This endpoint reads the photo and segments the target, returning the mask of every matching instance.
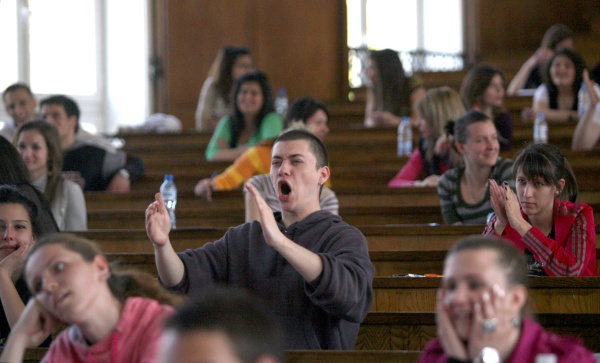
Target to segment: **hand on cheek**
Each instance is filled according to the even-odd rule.
[[[446,355],[453,358],[465,361],[468,360],[467,351],[454,326],[450,317],[450,312],[447,305],[445,293],[443,287],[437,290],[436,313],[436,321],[438,337]]]

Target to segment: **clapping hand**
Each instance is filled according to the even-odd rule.
[[[506,197],[507,193],[506,189],[511,190],[506,183],[503,187],[498,185],[496,181],[490,178],[488,182],[489,184],[490,196],[491,204],[497,219],[494,227],[497,234],[501,234],[504,229],[508,223],[508,218],[506,212]]]
[[[282,238],[288,239],[280,231],[271,209],[260,194],[250,182],[246,183],[246,187],[254,199],[260,216],[260,221],[266,242],[270,246],[276,248]]]
[[[506,196],[505,197],[506,201],[505,204],[506,216],[509,223],[513,229],[519,230],[519,226],[527,229],[532,228],[527,221],[523,217],[521,213],[520,204],[514,192],[505,183],[504,188]]]
[[[150,204],[146,210],[145,215],[145,221],[146,231],[149,238],[155,246],[165,246],[169,240],[169,233],[171,229],[171,222],[169,214],[165,206],[163,196],[159,193],[155,193],[155,201]]]

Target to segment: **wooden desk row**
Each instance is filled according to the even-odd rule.
[[[435,312],[405,312],[403,313],[369,313],[361,325],[356,345],[356,350],[401,350],[418,351],[423,349],[428,341],[436,337]],[[542,313],[535,316],[535,320],[547,330],[560,335],[567,335],[579,338],[588,349],[596,352],[600,352],[600,314],[556,313]]]
[[[369,251],[370,258],[375,268],[375,275],[381,277],[399,274],[442,274],[444,261],[447,251],[437,251],[433,250],[427,251],[416,250],[412,251]],[[156,276],[156,270],[154,256],[154,251],[149,252],[105,252],[110,260],[118,261],[123,265],[145,271]],[[597,248],[597,266],[600,266],[600,248]],[[151,243],[148,240],[143,249],[152,249]],[[600,268],[597,267],[598,273],[600,276]],[[196,245],[191,248],[196,248],[200,245]],[[176,251],[183,251],[184,249]]]
[[[352,351],[329,351],[321,350],[301,351],[298,350],[294,351],[285,351],[284,358],[286,363],[413,363],[417,361],[421,351],[394,351],[390,350],[382,351],[360,351],[356,350]],[[33,348],[27,350],[24,359],[23,363],[36,363],[40,362],[47,350],[46,348]]]
[[[339,213],[345,222],[355,226],[368,225],[409,224],[428,224],[432,223],[443,224],[443,220],[439,206],[418,205],[397,205],[395,206],[376,206],[346,207],[340,208]],[[176,214],[178,227],[184,227],[207,226],[226,227],[236,226],[245,222],[244,209],[237,207],[211,210],[206,210],[198,208],[192,209],[177,208]],[[144,210],[89,210],[88,215],[88,229],[139,229],[144,228]],[[600,220],[600,203],[591,203],[595,216],[595,220]]]

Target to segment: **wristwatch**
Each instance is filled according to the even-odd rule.
[[[130,174],[128,170],[123,168],[119,170],[117,174],[128,180],[130,179]]]
[[[501,363],[500,357],[497,349],[496,348],[488,347],[484,347],[478,356],[474,359],[473,363]]]

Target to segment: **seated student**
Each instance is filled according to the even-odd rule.
[[[491,66],[486,64],[478,64],[471,68],[463,80],[460,91],[462,101],[466,109],[471,109],[479,111],[485,114],[493,120],[501,138],[500,147],[501,151],[508,151],[512,149],[513,127],[513,122],[511,116],[503,107],[504,95],[504,76],[500,69]]]
[[[230,190],[238,187],[248,180],[253,184],[274,212],[280,210],[280,205],[270,181],[268,173],[270,168],[273,140],[266,140],[258,145],[251,147],[235,160],[234,164],[227,168],[224,172],[213,177],[200,180],[195,186],[194,191],[196,195],[212,201],[212,192],[216,190]],[[311,97],[303,97],[295,101],[288,111],[286,123],[289,129],[305,128],[314,134],[323,141],[329,131],[327,126],[328,112],[325,105]],[[321,208],[334,214],[338,214],[339,208],[339,202],[335,194],[326,184],[321,194]],[[246,222],[258,219],[258,213],[252,197],[244,190],[246,217]]]
[[[441,204],[442,215],[445,223],[450,225],[471,224],[485,224],[488,214],[493,211],[490,199],[488,180],[493,179],[500,183],[507,181],[512,188],[514,188],[514,179],[512,175],[512,160],[499,157],[499,148],[498,133],[492,120],[486,115],[478,111],[471,110],[457,120],[451,133],[453,137],[453,145],[463,158],[464,165],[457,167],[446,172],[440,178],[437,189]]]
[[[3,99],[6,111],[11,117],[5,124],[3,129],[0,130],[0,135],[5,137],[9,141],[13,142],[18,127],[25,123],[40,118],[36,112],[37,102],[29,86],[24,83],[16,83],[7,87],[3,94]],[[107,150],[114,153],[115,149],[110,139],[106,138],[99,134],[92,134],[86,131],[82,128],[79,128],[75,136],[76,140],[83,142],[90,143]]]
[[[513,172],[516,182],[516,194],[505,184],[501,187],[494,180],[490,180],[490,191],[492,204],[495,214],[488,223],[484,234],[500,235],[510,241],[527,256],[530,273],[537,275],[562,276],[597,276],[596,259],[596,235],[593,209],[585,204],[577,204],[578,190],[577,183],[570,165],[558,148],[550,144],[531,144],[519,153],[513,165]]]
[[[52,124],[58,129],[61,140],[61,145],[64,155],[63,171],[67,173],[68,177],[81,185],[84,191],[106,191],[116,193],[130,192],[131,184],[140,178],[144,172],[144,165],[140,159],[125,152],[118,150],[111,152],[95,145],[78,141],[75,137],[79,127],[80,110],[74,100],[66,96],[58,95],[49,97],[41,101],[41,112],[44,119]]]
[[[54,126],[42,120],[36,120],[21,125],[16,134],[16,145],[31,174],[32,183],[39,191],[43,193],[51,205],[53,215],[61,231],[70,230],[80,231],[87,230],[87,215],[85,199],[81,187],[76,183],[62,177],[63,158],[58,131]]]
[[[159,287],[155,279],[150,275],[135,271],[120,271],[110,266],[103,254],[92,242],[72,234],[62,233],[44,237],[33,247],[25,262],[25,278],[34,298],[29,301],[24,312],[13,329],[1,356],[0,361],[21,362],[25,350],[41,337],[45,337],[54,332],[60,324],[70,324],[51,344],[42,362],[155,362],[162,329],[163,320],[173,312],[172,304],[175,300]]]
[[[34,203],[22,194],[14,187],[6,185],[0,185],[0,233],[1,237],[0,243],[0,346],[4,344],[12,328],[16,323],[31,295],[21,274],[25,259],[37,239],[42,233],[37,214],[38,210]],[[46,337],[34,343],[38,346]]]
[[[264,302],[242,289],[230,288],[214,288],[186,301],[178,307],[176,313],[168,318],[165,323],[165,329],[159,350],[158,363],[186,363],[199,362],[232,363],[244,362],[251,363],[274,363],[283,362],[283,335],[277,320]]]
[[[371,51],[367,66],[367,75],[370,81],[367,91],[367,98],[364,123],[366,127],[399,126],[401,116],[408,116],[413,115],[413,107],[425,92],[422,79],[416,75],[408,77],[405,73],[397,52],[390,49],[386,49],[379,51]]]
[[[239,187],[251,177],[258,174],[264,174],[269,172],[271,161],[271,152],[274,138],[263,141],[257,145],[249,148],[234,161],[234,163],[223,172],[212,177],[203,179],[198,182],[194,188],[195,195],[211,200],[213,191],[231,190]],[[325,105],[313,98],[309,97],[304,97],[298,99],[292,104],[286,117],[286,126],[296,128],[305,127],[323,141],[329,130],[327,126],[328,118],[328,112]]]
[[[59,228],[53,216],[50,205],[41,192],[36,189],[30,182],[31,176],[27,167],[15,147],[6,139],[0,137],[0,185],[9,185],[14,186],[26,197],[34,203],[38,211],[38,216],[42,234],[58,232]]]
[[[176,253],[169,239],[171,224],[162,196],[157,192],[156,199],[146,210],[146,230],[155,252],[155,260],[161,283],[170,289],[185,294],[193,295],[217,284],[226,284],[245,288],[265,298],[270,310],[281,320],[286,338],[285,349],[354,349],[360,322],[364,319],[373,301],[372,288],[374,269],[369,257],[366,239],[359,230],[343,222],[339,216],[320,210],[319,193],[330,174],[327,149],[315,135],[305,130],[291,130],[279,136],[273,146],[270,175],[283,211],[274,214],[250,183],[245,184],[254,197],[260,212],[260,221],[249,222],[229,229],[221,239],[193,250]]]
[[[507,363],[540,362],[535,358],[542,354],[554,354],[558,363],[596,363],[594,355],[582,345],[578,339],[571,337],[563,337],[546,331],[526,314],[528,295],[527,268],[523,254],[514,247],[498,238],[479,236],[472,236],[456,243],[445,257],[442,285],[437,294],[436,315],[437,337],[426,345],[419,360],[420,363],[471,362],[503,362]],[[483,360],[484,353],[489,360]]]
[[[11,118],[5,121],[3,127],[0,131],[0,135],[9,141],[12,142],[17,129],[21,125],[28,121],[36,119],[37,115],[36,111],[37,103],[29,86],[24,83],[16,83],[7,87],[3,93],[3,100],[6,112]]]
[[[535,89],[543,83],[543,74],[549,60],[555,52],[565,49],[575,49],[573,35],[572,31],[563,24],[555,24],[546,31],[543,37],[540,48],[523,64],[508,86],[507,95],[514,96],[522,89]]]
[[[211,161],[229,161],[234,160],[242,154],[249,147],[256,145],[262,141],[275,138],[283,129],[283,119],[275,112],[271,88],[267,76],[261,72],[252,72],[246,74],[238,79],[233,94],[233,110],[231,114],[222,118],[219,122],[206,149],[206,160]]]
[[[600,86],[590,79],[588,71],[584,69],[583,77],[587,90],[594,90],[594,92],[587,92],[582,96],[588,98],[582,102],[588,102],[587,109],[578,109],[578,111],[580,118],[574,131],[571,148],[576,151],[583,150],[590,150],[595,147],[600,137],[600,106],[599,102],[600,94]]]
[[[421,134],[417,147],[412,153],[408,161],[392,180],[388,181],[388,187],[423,186],[437,186],[440,175],[452,168],[454,164],[460,162],[450,149],[446,129],[449,122],[453,122],[463,115],[465,111],[459,96],[451,87],[439,87],[427,91],[424,96],[417,103],[417,109],[420,116],[418,123]],[[421,175],[426,177],[422,180],[418,180]]]
[[[583,72],[585,68],[585,62],[581,56],[573,50],[568,49],[564,49],[555,53],[550,60],[544,74],[544,83],[537,88],[533,97],[533,105],[531,113],[524,110],[522,114],[525,118],[524,121],[533,121],[537,113],[543,113],[548,122],[558,122],[577,121],[579,117],[578,114],[578,93],[581,87],[583,80]]]
[[[247,48],[236,46],[224,46],[218,53],[209,71],[209,74],[202,87],[195,115],[196,125],[196,130],[208,131],[212,132],[221,118],[231,113],[231,106],[230,97],[233,86],[238,79],[245,74],[253,71],[253,64],[250,52]]]

